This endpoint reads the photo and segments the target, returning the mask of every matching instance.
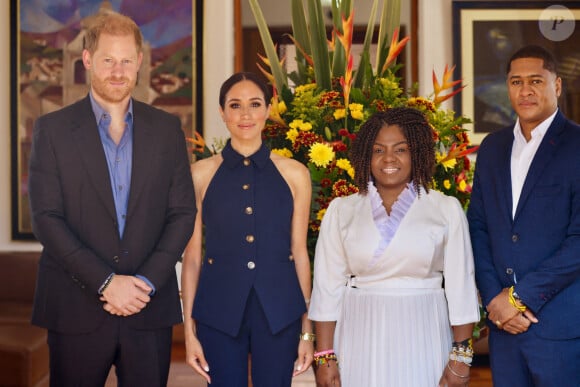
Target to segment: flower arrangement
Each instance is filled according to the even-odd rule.
[[[401,0],[384,0],[380,20],[376,64],[371,65],[370,50],[379,0],[373,0],[362,51],[356,71],[352,54],[353,18],[353,0],[331,0],[333,28],[328,41],[321,0],[307,0],[308,20],[303,5],[303,0],[292,0],[292,18],[293,34],[291,38],[297,49],[297,71],[288,74],[284,69],[285,58],[279,58],[257,0],[249,0],[267,55],[259,57],[263,65],[258,65],[273,86],[274,91],[270,116],[263,131],[263,140],[275,153],[298,160],[310,169],[313,189],[308,241],[309,254],[313,257],[320,224],[330,201],[336,197],[349,195],[359,191],[354,184],[354,171],[349,160],[349,149],[362,123],[375,112],[401,106],[415,107],[423,112],[433,129],[437,162],[434,174],[432,188],[455,197],[466,207],[469,201],[473,171],[468,155],[478,149],[470,143],[467,131],[463,125],[472,121],[466,117],[458,116],[454,111],[442,109],[441,104],[463,90],[460,80],[452,80],[453,67],[446,67],[440,79],[433,71],[433,94],[427,97],[415,96],[401,86],[401,79],[396,75],[401,66],[395,60],[410,38],[399,39],[398,29]],[[203,158],[216,153],[216,149],[210,150],[199,134],[191,140],[195,157]],[[483,318],[474,330],[475,337],[479,337],[479,331],[483,324]],[[388,32],[393,30],[392,37],[388,41]]]
[[[384,0],[379,29],[377,61],[374,67],[370,64],[370,44],[373,36],[378,0],[374,0],[358,67],[354,70],[354,58],[351,52],[353,31],[353,0],[332,0],[333,30],[328,41],[320,0],[308,1],[308,20],[301,0],[292,0],[292,18],[293,34],[291,38],[297,49],[297,70],[289,74],[284,71],[285,58],[279,59],[257,0],[249,0],[266,52],[266,57],[259,56],[264,66],[258,66],[274,86],[271,114],[263,133],[263,139],[275,153],[297,159],[309,168],[313,185],[313,198],[309,228],[309,250],[313,252],[321,220],[330,201],[335,197],[348,195],[358,192],[354,182],[354,171],[348,158],[350,146],[362,123],[375,112],[399,106],[411,106],[423,111],[432,127],[435,141],[437,162],[432,188],[456,197],[466,207],[471,190],[472,167],[467,155],[478,148],[471,145],[464,124],[471,122],[467,117],[456,116],[455,111],[441,109],[441,103],[463,90],[461,80],[451,81],[454,67],[445,69],[440,81],[433,72],[433,94],[428,97],[413,96],[401,86],[401,79],[396,75],[401,66],[395,60],[410,38],[399,39],[398,28],[401,0]],[[394,30],[389,43],[387,33]]]
[[[291,38],[297,49],[297,71],[288,74],[284,69],[285,58],[279,58],[257,0],[249,0],[266,52],[266,57],[259,56],[263,65],[259,67],[274,87],[271,113],[263,132],[263,140],[275,153],[298,160],[309,168],[312,180],[313,194],[309,227],[309,253],[313,255],[321,220],[331,200],[336,197],[350,195],[358,191],[354,183],[354,171],[349,160],[349,149],[362,123],[375,112],[399,106],[414,107],[424,112],[433,129],[437,161],[432,188],[457,198],[465,207],[468,203],[471,190],[472,168],[468,155],[478,148],[471,145],[464,124],[471,122],[468,118],[456,115],[454,111],[442,109],[441,104],[463,90],[460,80],[452,80],[453,68],[446,67],[440,81],[433,72],[433,93],[430,97],[413,96],[401,86],[401,79],[396,75],[401,66],[395,60],[410,38],[399,39],[398,29],[401,0],[384,0],[380,20],[377,56],[374,68],[370,61],[370,47],[373,36],[379,0],[374,0],[357,69],[354,69],[354,58],[351,52],[354,20],[353,0],[331,0],[333,27],[329,41],[324,21],[321,0],[307,0],[308,14],[307,20],[302,0],[291,0],[293,34]],[[191,142],[195,156],[202,159],[217,151],[209,149],[201,136],[197,135]],[[388,31],[394,31],[389,42]]]

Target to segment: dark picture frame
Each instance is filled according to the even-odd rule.
[[[144,56],[134,97],[179,116],[186,136],[191,137],[194,130],[201,131],[203,121],[201,92],[202,54],[202,36],[203,0],[174,0],[170,2],[151,2],[145,7],[141,1],[114,2],[99,0],[88,0],[81,2],[71,2],[69,7],[54,7],[50,0],[10,0],[11,142],[12,240],[34,240],[28,200],[27,177],[33,123],[39,116],[61,108],[87,95],[88,81],[81,59],[83,26],[102,6],[132,17],[141,28],[144,38]]]
[[[463,1],[455,0],[452,5],[453,13],[454,61],[457,65],[456,73],[460,74],[466,87],[455,101],[455,111],[472,119],[471,134],[472,143],[479,144],[488,133],[514,123],[515,116],[509,102],[506,82],[506,67],[510,56],[519,48],[528,44],[535,44],[545,47],[553,53],[559,66],[559,74],[563,80],[563,90],[559,105],[564,114],[576,121],[580,121],[580,42],[580,1],[567,1],[555,3],[550,1]]]

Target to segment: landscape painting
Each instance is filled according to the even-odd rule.
[[[141,28],[144,39],[144,57],[134,97],[177,115],[181,120],[183,129],[187,136],[191,136],[196,123],[195,112],[196,69],[195,54],[195,0],[165,0],[144,2],[139,0],[11,0],[11,70],[12,178],[12,239],[33,239],[28,200],[27,174],[33,124],[38,116],[57,110],[86,96],[89,84],[82,61],[83,39],[86,27],[91,21],[91,17],[101,9],[109,9],[130,16]]]

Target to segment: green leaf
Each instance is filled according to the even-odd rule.
[[[370,64],[370,49],[374,33],[376,16],[378,5],[378,0],[374,0],[372,6],[363,44],[363,48],[357,71],[354,77],[353,85],[360,88],[369,86],[373,79],[367,79],[365,76],[370,67],[372,77],[372,67]]]
[[[292,24],[293,36],[296,41],[303,49],[307,55],[311,55],[310,38],[310,32],[307,24],[303,5],[302,0],[292,0],[291,6],[292,14]],[[297,63],[304,63],[305,59],[301,52],[297,48],[296,53],[296,59]]]
[[[310,37],[311,41],[312,57],[314,64],[314,70],[316,82],[321,89],[331,90],[331,84],[330,65],[329,54],[324,17],[320,0],[308,0],[308,8],[309,24],[311,28],[311,33]]]
[[[287,82],[287,75],[281,65],[270,33],[261,9],[257,0],[249,0],[249,3],[258,27],[262,42],[264,46],[268,60],[270,61],[270,66],[275,82],[274,86],[278,90],[282,90],[283,87],[288,85]]]

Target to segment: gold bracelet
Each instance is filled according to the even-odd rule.
[[[447,363],[447,367],[452,374],[457,377],[464,379],[469,378],[470,375],[461,375],[456,372],[450,367],[449,363]]]
[[[306,332],[304,332],[299,335],[299,339],[301,340],[314,342],[316,337],[316,335],[312,333]]]
[[[508,291],[509,301],[511,305],[515,307],[518,311],[523,312],[527,310],[527,308],[526,306],[522,304],[518,304],[518,302],[515,298],[513,292],[514,294],[514,286],[511,286]]]

